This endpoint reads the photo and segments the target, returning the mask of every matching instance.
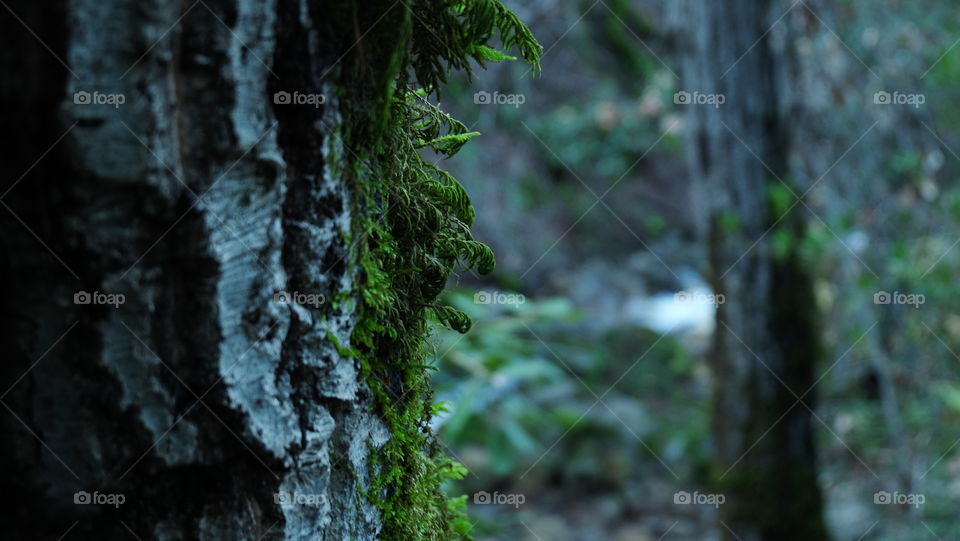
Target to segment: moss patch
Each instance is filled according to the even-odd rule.
[[[453,176],[423,158],[421,151],[431,150],[449,158],[476,134],[429,102],[452,69],[470,71],[472,61],[480,63],[512,58],[488,46],[495,34],[507,50],[514,49],[538,71],[541,48],[525,25],[497,0],[403,0],[399,3],[371,1],[359,8],[347,2],[334,9],[341,20],[352,21],[356,32],[344,34],[343,39],[357,44],[348,51],[337,87],[345,93],[340,99],[352,181],[354,228],[349,234],[354,249],[358,321],[349,347],[340,351],[357,359],[383,418],[393,434],[389,441],[374,453],[371,489],[361,496],[370,500],[383,514],[382,539],[423,540],[469,538],[470,524],[465,515],[466,496],[450,499],[440,490],[444,480],[463,477],[465,468],[445,455],[428,424],[435,412],[427,372],[425,341],[431,320],[465,333],[471,325],[465,313],[436,302],[449,274],[460,264],[488,274],[495,266],[491,249],[473,239],[469,230],[475,214],[465,190]],[[357,39],[364,29],[374,29]]]

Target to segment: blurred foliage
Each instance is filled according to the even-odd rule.
[[[515,307],[473,304],[473,290],[455,291],[446,299],[477,322],[465,337],[441,331],[436,336],[434,385],[451,410],[437,421],[443,440],[482,480],[469,475],[465,483],[526,483],[542,492],[564,487],[585,502],[584,486],[625,493],[652,476],[675,486],[700,478],[710,459],[708,421],[710,379],[704,352],[684,336],[664,338],[626,322],[598,329],[590,315],[609,308],[598,300],[573,294],[584,284],[588,258],[616,261],[643,242],[672,266],[684,246],[657,242],[685,232],[676,216],[689,206],[668,188],[685,182],[682,111],[670,99],[681,83],[670,73],[679,69],[665,48],[656,2],[615,2],[593,8],[584,1],[537,21],[546,31],[545,78],[534,87],[528,77],[504,72],[481,87],[527,94],[524,107],[474,107],[471,86],[447,94],[469,126],[486,134],[461,154],[469,193],[490,189],[503,204],[499,214],[477,220],[489,239],[518,249],[520,268],[502,267],[487,286],[508,287],[543,297]],[[960,89],[960,46],[954,46],[960,21],[953,3],[933,0],[853,0],[839,3],[808,2],[782,21],[796,25],[800,73],[793,89],[808,115],[796,115],[790,183],[802,188],[795,194],[775,186],[768,195],[773,214],[805,213],[808,227],[798,249],[816,266],[816,298],[829,351],[816,370],[816,423],[821,473],[833,526],[870,540],[958,539],[960,527],[952,517],[960,498],[960,450],[953,430],[960,418],[960,311],[955,303],[960,265]],[[873,506],[872,495],[877,490],[923,491],[928,502],[918,510]],[[922,108],[873,105],[872,93],[881,90],[925,93]],[[874,304],[878,291],[923,294],[921,306]],[[560,264],[532,282],[526,269],[548,246]],[[565,233],[666,131],[666,136],[630,172],[599,208]],[[893,384],[902,430],[885,413],[882,378]],[[515,160],[520,164],[506,177],[485,174],[492,162]],[[774,233],[762,241],[776,253],[788,253],[792,240]],[[722,225],[732,231],[740,227],[739,217],[725,214]],[[658,463],[651,450],[679,475],[679,482]],[[629,277],[639,283],[660,283],[645,274]],[[596,404],[596,394],[625,422]],[[906,441],[906,456],[897,451],[897,441]],[[704,261],[683,261],[702,270]],[[594,278],[609,285],[610,274]]]
[[[451,414],[439,416],[442,439],[456,446],[473,444],[481,446],[489,453],[491,470],[498,475],[506,475],[519,467],[518,460],[533,455],[540,447],[535,436],[546,425],[562,425],[564,416],[547,408],[558,392],[568,395],[573,391],[569,374],[551,359],[542,355],[542,345],[526,329],[544,321],[557,324],[575,321],[578,316],[570,302],[560,298],[512,305],[475,304],[473,295],[463,290],[448,295],[448,302],[468,314],[475,323],[470,332],[465,335],[440,331],[435,344],[435,357],[442,367],[433,381],[439,399],[452,401]]]
[[[447,301],[468,314],[476,324],[466,336],[439,330],[434,342],[434,361],[439,368],[432,381],[439,401],[449,402],[448,412],[436,418],[442,438],[472,470],[487,472],[503,479],[515,479],[528,472],[534,478],[557,476],[599,486],[618,486],[639,473],[634,466],[647,460],[650,468],[660,468],[650,450],[680,471],[703,470],[708,456],[706,445],[707,418],[702,381],[697,383],[694,372],[701,369],[679,341],[640,329],[623,330],[585,341],[583,318],[567,299],[526,300],[516,305],[477,304],[471,291],[461,290],[448,294]],[[550,446],[562,438],[563,445]],[[656,430],[670,425],[671,430]]]
[[[650,91],[643,100],[621,100],[614,92],[601,90],[589,103],[578,106],[566,105],[531,120],[528,125],[543,140],[543,159],[555,169],[562,170],[568,167],[577,172],[588,172],[591,177],[606,179],[612,183],[626,173],[661,136],[663,129],[658,116],[671,89],[666,87],[656,92]],[[678,138],[667,135],[663,149],[678,149]]]

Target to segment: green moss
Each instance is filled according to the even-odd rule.
[[[426,148],[449,158],[476,134],[429,102],[451,69],[470,70],[471,60],[481,64],[509,57],[487,46],[496,33],[506,49],[514,49],[538,71],[541,48],[527,28],[497,0],[409,0],[399,3],[370,1],[360,10],[345,3],[330,11],[356,21],[355,28],[376,27],[348,49],[337,86],[345,91],[340,100],[345,129],[344,144],[350,150],[348,176],[352,177],[354,261],[358,319],[349,348],[336,344],[341,353],[356,358],[393,437],[382,447],[374,450],[370,489],[363,495],[383,513],[382,539],[403,541],[468,538],[471,527],[465,515],[466,497],[448,498],[440,488],[446,480],[463,478],[465,468],[446,456],[428,425],[435,412],[428,378],[425,342],[431,319],[464,333],[471,327],[466,314],[436,301],[450,273],[460,264],[488,274],[495,265],[490,248],[472,239],[470,229],[475,213],[465,190],[455,178],[420,155]],[[348,32],[342,38],[345,44],[357,36]]]

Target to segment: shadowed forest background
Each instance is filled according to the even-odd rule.
[[[473,506],[489,539],[712,539],[727,534],[711,505],[675,505],[677,491],[714,493],[709,484],[733,464],[717,465],[711,441],[711,384],[723,384],[726,374],[712,374],[708,359],[714,332],[737,341],[729,328],[715,326],[708,249],[697,229],[702,198],[690,176],[690,108],[714,106],[674,102],[676,92],[717,92],[683,73],[685,12],[674,13],[662,2],[543,2],[517,7],[545,45],[543,77],[533,80],[518,65],[499,65],[448,92],[444,105],[483,135],[450,162],[479,209],[475,237],[493,247],[499,262],[492,281],[461,273],[450,295],[476,319],[469,334],[441,333],[436,344],[438,393],[452,402],[451,413],[435,422],[444,440],[471,471],[462,484],[469,489],[526,494],[524,506]],[[959,320],[954,308],[960,195],[955,182],[960,144],[956,136],[957,12],[946,2],[803,2],[772,3],[765,39],[784,40],[781,60],[790,71],[777,91],[786,103],[791,142],[776,159],[790,163],[783,185],[764,167],[773,212],[800,215],[807,228],[797,240],[780,231],[767,232],[752,249],[789,250],[793,242],[814,280],[802,302],[814,312],[823,346],[810,383],[795,390],[810,405],[824,518],[834,539],[949,539],[957,536],[957,433]],[[524,303],[475,304],[475,290],[525,294]],[[923,505],[877,505],[873,497],[882,492],[925,495]],[[476,91],[524,95],[521,105],[476,105]],[[914,295],[921,304],[885,303],[882,292]],[[756,101],[765,88],[725,88],[726,93],[745,93]],[[746,137],[731,125],[724,135],[736,146]],[[913,96],[911,103],[889,103],[894,93]],[[740,21],[744,14],[726,6],[729,18]]]
[[[16,501],[3,511],[10,539],[419,539],[657,541],[661,539],[903,541],[960,539],[960,318],[955,281],[960,274],[960,10],[944,0],[599,0],[323,2],[209,0],[174,4],[76,1],[1,2],[3,158],[0,203],[5,359],[0,381],[1,476]]]

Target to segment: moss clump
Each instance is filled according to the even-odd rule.
[[[461,264],[487,274],[495,265],[490,248],[472,239],[470,228],[475,214],[465,190],[453,176],[420,156],[426,148],[449,158],[476,134],[429,102],[452,69],[470,72],[472,59],[479,63],[513,58],[488,46],[495,34],[507,50],[514,49],[538,71],[541,46],[518,18],[497,0],[409,0],[398,3],[370,1],[360,8],[349,2],[334,9],[357,29],[375,28],[358,40],[351,33],[342,37],[357,46],[351,48],[338,87],[351,93],[340,98],[353,181],[354,230],[358,320],[348,354],[358,359],[381,414],[393,432],[390,441],[375,452],[371,489],[364,495],[381,510],[384,523],[381,539],[423,540],[469,538],[470,524],[464,513],[466,496],[450,499],[440,489],[446,479],[461,478],[466,469],[446,456],[428,425],[434,411],[427,370],[425,342],[431,318],[463,333],[470,329],[470,320],[464,313],[436,301],[450,273]]]

